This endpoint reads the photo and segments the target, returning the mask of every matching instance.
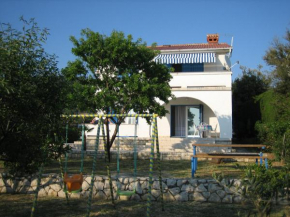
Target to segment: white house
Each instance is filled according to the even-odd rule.
[[[164,105],[169,112],[166,116],[158,120],[158,129],[160,137],[176,138],[199,137],[196,127],[203,123],[211,125],[215,133],[206,133],[206,137],[213,136],[223,139],[232,139],[232,97],[231,76],[232,76],[230,59],[232,51],[232,47],[226,43],[220,43],[218,34],[209,34],[207,37],[207,43],[193,44],[163,45],[154,48],[162,52],[153,60],[160,63],[165,64],[174,69],[171,73],[172,77],[170,84],[172,91],[176,98],[171,100],[168,104]],[[121,125],[120,131],[120,135],[127,136],[132,136],[134,133],[134,121],[128,117],[126,123]],[[140,119],[138,123],[138,137],[150,137],[150,127],[145,120]]]

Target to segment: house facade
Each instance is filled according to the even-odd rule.
[[[169,112],[166,116],[158,119],[158,129],[159,137],[179,138],[202,137],[212,137],[226,139],[232,139],[232,80],[231,63],[230,59],[232,51],[232,47],[226,43],[220,43],[218,34],[211,34],[207,36],[207,43],[195,44],[163,45],[153,48],[160,51],[159,55],[155,57],[154,61],[168,66],[171,70],[172,79],[170,85],[172,92],[175,96],[168,104],[164,105]],[[151,128],[144,119],[138,119],[138,137],[151,137]],[[126,123],[122,124],[120,130],[120,135],[125,136],[132,136],[134,133],[134,120],[131,118],[127,118]],[[198,131],[198,127],[202,122],[212,127],[211,133],[207,132],[203,133]]]

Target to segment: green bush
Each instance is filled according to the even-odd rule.
[[[246,168],[242,179],[240,185],[236,185],[235,180],[230,181],[232,182],[221,181],[224,179],[223,175],[219,175],[213,174],[213,177],[221,183],[227,183],[226,186],[232,190],[235,194],[239,194],[243,198],[243,202],[252,204],[255,207],[256,213],[248,213],[247,217],[252,215],[262,217],[270,215],[271,209],[275,201],[278,202],[278,196],[285,196],[287,192],[287,197],[289,197],[288,191],[289,185],[289,168],[285,167],[281,170],[276,169],[272,168],[267,169],[263,166],[259,166],[254,164]],[[237,188],[233,188],[234,185]]]
[[[288,122],[276,121],[278,122],[271,122],[265,123],[257,122],[256,125],[256,129],[259,133],[258,134],[259,137],[262,142],[270,147],[269,151],[273,152],[278,160],[282,160],[286,162],[286,163],[290,163],[290,123]]]

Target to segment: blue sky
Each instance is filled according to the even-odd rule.
[[[135,39],[141,38],[149,45],[155,42],[159,45],[166,44],[206,43],[206,35],[212,33],[219,33],[221,42],[230,43],[233,36],[233,47],[232,64],[239,60],[241,65],[251,68],[256,68],[260,64],[269,69],[263,60],[263,56],[275,37],[281,38],[285,35],[286,29],[290,27],[290,0],[198,0],[105,0],[0,0],[0,22],[9,23],[16,28],[21,28],[19,17],[23,15],[25,19],[35,18],[39,26],[50,29],[50,34],[46,46],[47,52],[57,54],[60,68],[66,67],[67,62],[75,58],[71,53],[72,43],[68,40],[71,35],[78,37],[81,29],[86,28],[108,35],[114,30],[122,31],[126,34],[131,34]],[[242,73],[238,65],[233,68],[233,80]]]

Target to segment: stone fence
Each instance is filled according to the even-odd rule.
[[[195,179],[187,178],[183,179],[169,178],[165,178],[162,182],[163,196],[165,201],[179,201],[183,202],[190,201],[194,201],[220,203],[241,203],[243,199],[236,191],[236,187],[227,188],[224,184],[226,184],[224,180],[220,183],[213,179]],[[112,177],[114,196],[116,200],[133,200],[146,201],[148,195],[149,177],[138,177],[134,178],[130,177]],[[0,194],[10,193],[27,194],[34,194],[37,187],[37,177],[26,177],[18,178],[13,180],[8,178],[5,174],[0,174]],[[50,174],[48,175],[43,175],[40,186],[39,197],[60,197],[65,199],[65,194],[61,177],[58,175]],[[96,176],[94,181],[93,194],[94,199],[105,200],[111,199],[109,183],[108,177],[104,176]],[[82,192],[78,193],[72,193],[68,194],[70,198],[88,198],[89,194],[89,186],[91,182],[91,176],[85,176],[82,186]],[[153,179],[152,192],[152,200],[160,200],[160,195],[161,193],[158,179]],[[120,197],[116,195],[116,189],[125,190],[131,190],[135,189],[137,193],[130,197],[122,196]],[[238,187],[241,183],[240,180],[235,180],[234,185]],[[288,203],[285,198],[280,198],[279,201]]]
[[[235,188],[231,190],[214,180],[210,179],[183,179],[167,178],[162,180],[164,199],[166,201],[192,201],[232,203],[239,203],[243,200],[240,196],[234,193]],[[148,193],[149,177],[140,177],[135,178],[129,177],[112,177],[114,196],[116,199],[137,200],[147,200]],[[30,194],[34,194],[37,184],[37,178],[35,177],[18,178],[13,180],[7,178],[4,174],[0,174],[0,194],[9,193]],[[48,196],[65,198],[65,194],[63,190],[63,185],[61,177],[59,175],[51,174],[42,176],[39,194],[40,197]],[[96,176],[94,181],[93,196],[96,199],[100,199],[107,200],[111,198],[108,178],[105,176]],[[91,176],[85,176],[82,187],[82,192],[69,194],[69,197],[74,198],[86,198],[89,194],[89,183],[91,183]],[[152,192],[152,200],[160,200],[160,187],[158,179],[153,179]],[[116,189],[125,190],[131,190],[135,188],[137,193],[128,198],[119,198],[116,194]],[[240,180],[235,180],[236,184],[240,184]]]

